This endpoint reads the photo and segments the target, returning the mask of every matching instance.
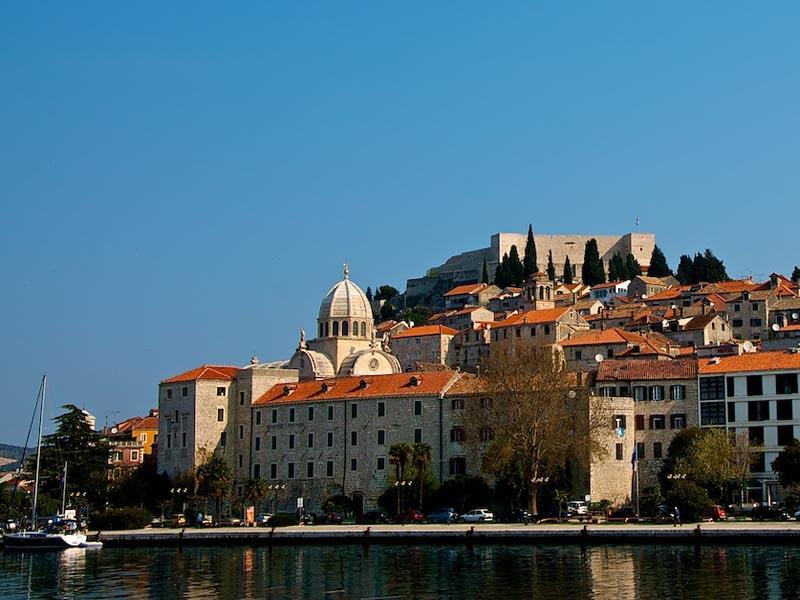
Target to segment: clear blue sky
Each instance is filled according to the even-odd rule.
[[[289,357],[302,327],[313,332],[317,306],[347,260],[354,280],[364,288],[387,282],[398,287],[455,252],[484,246],[495,231],[524,231],[529,222],[541,233],[621,233],[632,229],[639,214],[643,231],[653,231],[674,269],[679,255],[711,247],[732,274],[789,272],[800,258],[797,250],[800,118],[800,6],[795,2],[505,2],[321,2],[317,3],[7,2],[0,3],[0,197],[2,201],[0,362],[4,381],[0,442],[22,443],[41,371],[50,373],[50,416],[67,401],[84,406],[103,420],[143,413],[155,404],[158,380],[205,362],[244,364],[254,351],[263,360]]]

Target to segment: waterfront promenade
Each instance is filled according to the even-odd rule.
[[[492,524],[468,525],[464,524],[442,525],[331,525],[260,528],[227,527],[200,529],[148,529],[100,532],[92,532],[89,538],[101,541],[107,546],[213,545],[328,544],[364,543],[369,544],[407,544],[422,543],[455,544],[510,543],[567,543],[590,544],[625,543],[701,543],[724,544],[747,543],[774,543],[789,544],[800,543],[800,522],[749,522],[695,523],[674,527],[670,524],[599,524],[585,525],[568,523],[556,524]]]

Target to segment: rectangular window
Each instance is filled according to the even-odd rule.
[[[381,446],[385,445],[385,430],[378,430],[377,435],[377,444]]]
[[[769,401],[748,401],[748,421],[762,421],[769,420]]]
[[[378,417],[384,417],[385,415],[385,402],[380,400],[377,404],[377,413]]]
[[[776,400],[777,416],[777,420],[793,420],[793,407],[792,400],[786,399]]]
[[[326,462],[326,477],[333,477],[334,473],[334,461],[330,460]]]
[[[271,463],[270,466],[270,478],[274,480],[277,479],[277,463]]]
[[[379,471],[384,471],[386,466],[386,461],[385,457],[377,457],[377,461],[376,468]]]
[[[659,401],[664,399],[664,386],[655,385],[648,388],[648,394],[649,400],[655,401]]]
[[[781,425],[777,427],[777,441],[778,445],[784,446],[790,443],[794,437],[794,427],[791,425]]]
[[[644,386],[634,386],[634,401],[642,401],[646,400],[647,396],[647,388]]]
[[[755,375],[746,377],[747,387],[747,395],[752,396],[763,395],[763,389],[762,376],[758,375]]]
[[[256,451],[260,451],[261,447],[261,440],[260,436],[256,436],[254,440],[254,450]]]
[[[626,415],[612,415],[612,428],[616,429],[619,428],[626,429]]]
[[[462,475],[466,474],[466,459],[463,457],[454,457],[449,459],[449,475]]]
[[[244,435],[244,427],[243,425],[239,425],[238,428],[238,436],[240,440],[243,439]]]
[[[273,450],[277,450],[277,441],[278,439],[276,435],[272,435],[271,438],[271,449]]]
[[[334,440],[334,436],[333,432],[327,432],[327,447],[333,447]]]
[[[239,396],[240,405],[244,405],[245,403],[245,393],[244,391],[240,391]]]
[[[643,430],[645,429],[644,422],[644,415],[635,415],[635,429],[638,430]]]
[[[618,442],[615,446],[616,456],[616,460],[623,460],[623,444]]]
[[[776,375],[776,394],[798,394],[798,377],[797,373],[791,373],[789,374],[780,374]]]
[[[357,471],[358,465],[357,459],[355,458],[351,458],[351,467],[350,465],[351,471]]]
[[[271,413],[271,423],[273,424],[277,424],[278,420],[278,411],[277,409],[273,409]],[[259,421],[260,423],[260,418]]]
[[[327,419],[330,421],[334,419],[334,406],[330,404],[327,408]]]
[[[219,396],[223,396],[222,397],[226,396],[226,388],[224,387],[217,387],[216,389],[218,398]]]
[[[735,402],[728,402],[727,406],[728,414],[728,423],[732,423],[736,421],[735,410]]]
[[[686,428],[686,414],[674,414],[670,416],[670,421],[671,429],[682,429]]]
[[[450,432],[451,442],[465,442],[466,436],[464,428],[459,426],[452,427]]]
[[[716,376],[714,377],[706,377],[700,379],[700,400],[719,400],[724,399],[725,389],[725,378],[722,376]]]
[[[580,350],[576,350],[575,353],[575,359],[578,360],[582,360],[582,351]],[[533,332],[534,330],[532,327],[531,331]]]
[[[291,433],[288,437],[288,448],[290,449],[294,449],[295,445],[295,435]]]
[[[171,399],[172,397],[172,389],[170,388],[166,390],[166,397],[167,399]]]
[[[700,405],[701,419],[701,425],[705,426],[716,425],[725,425],[725,402],[707,402]]]
[[[295,421],[295,408],[293,407],[289,409],[289,423],[294,423]]]
[[[255,424],[257,425],[261,425],[261,411],[256,411],[255,414]]]
[[[311,422],[314,420],[314,406],[309,406],[308,409],[308,421]]]
[[[765,455],[762,451],[757,453],[753,453],[751,462],[750,469],[752,473],[761,473],[765,472]]]
[[[167,449],[171,449],[171,436],[167,435]]]
[[[726,379],[727,391],[727,396],[728,398],[736,396],[735,395],[735,381],[733,377],[727,377]]]
[[[188,433],[184,432],[182,434],[182,448],[186,448],[187,446],[187,434]]]
[[[134,461],[138,461],[139,457],[139,455],[138,451],[134,450],[132,450],[131,453],[131,460]],[[223,445],[224,447],[224,444],[220,444]]]
[[[181,393],[182,397],[187,397],[188,395],[188,388],[187,386],[183,386],[181,390]]]
[[[764,439],[764,428],[765,427],[761,426],[748,427],[748,436],[750,444],[758,446],[763,445]]]
[[[358,405],[354,403],[352,404],[351,405],[351,418],[355,420],[358,416]]]
[[[241,468],[243,467],[243,456],[244,455],[240,454],[238,456],[238,467]]]
[[[463,410],[465,406],[464,401],[464,399],[460,398],[454,398],[451,402],[451,406],[452,410]]]
[[[650,429],[655,430],[661,430],[665,429],[665,415],[650,415]]]
[[[653,458],[658,459],[662,458],[662,443],[660,442],[654,442],[653,445]]]
[[[422,413],[422,401],[420,400],[415,400],[414,403],[414,415],[419,417]]]
[[[219,444],[222,448],[226,447],[227,441],[227,432],[221,432],[220,435],[220,440]]]
[[[217,411],[217,421],[219,422],[223,422],[224,420],[224,412],[225,414],[224,408],[218,408]]]
[[[308,433],[307,436],[307,448],[311,450],[314,446],[314,434],[312,433]]]
[[[616,394],[616,388],[614,387],[605,387],[601,388],[601,393],[602,397],[614,397]]]
[[[637,460],[640,461],[646,458],[645,453],[646,444],[642,442],[638,442],[637,445]]]
[[[351,431],[351,446],[357,446],[358,444],[358,432],[356,431]]]
[[[740,312],[741,308],[741,306],[739,303],[735,303],[734,306],[734,312]]]
[[[743,320],[741,319],[735,319],[732,321],[732,325],[735,329],[736,328],[742,327],[743,323]]]
[[[260,467],[260,463],[257,463],[253,464],[253,477],[255,478],[259,478],[261,473]]]
[[[414,442],[417,443],[422,443],[422,429],[417,427],[414,431]]]
[[[670,398],[673,400],[684,400],[686,396],[685,393],[685,385],[670,385]]]
[[[287,478],[292,480],[295,476],[295,463],[291,462],[290,461],[287,465]]]
[[[761,327],[762,325],[762,319],[760,318],[751,318],[750,321],[750,326],[753,327]]]
[[[307,478],[312,479],[310,478],[314,478],[314,462],[309,461],[308,463],[307,461]]]
[[[548,325],[544,325],[544,335],[549,335],[550,333],[550,326]]]

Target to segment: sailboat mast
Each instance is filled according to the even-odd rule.
[[[62,490],[62,498],[61,513],[62,517],[65,514],[66,500],[67,474],[68,464],[65,460],[63,471]]]
[[[35,477],[34,496],[32,510],[32,527],[36,529],[38,495],[40,471],[42,438],[44,414],[44,407],[46,391],[46,374],[44,374],[42,379],[40,401],[40,415],[38,435],[37,451]]]

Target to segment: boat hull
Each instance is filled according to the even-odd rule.
[[[24,533],[7,534],[3,536],[5,550],[58,550],[68,548],[80,547],[87,542],[85,534],[64,534],[32,532],[22,532]]]

